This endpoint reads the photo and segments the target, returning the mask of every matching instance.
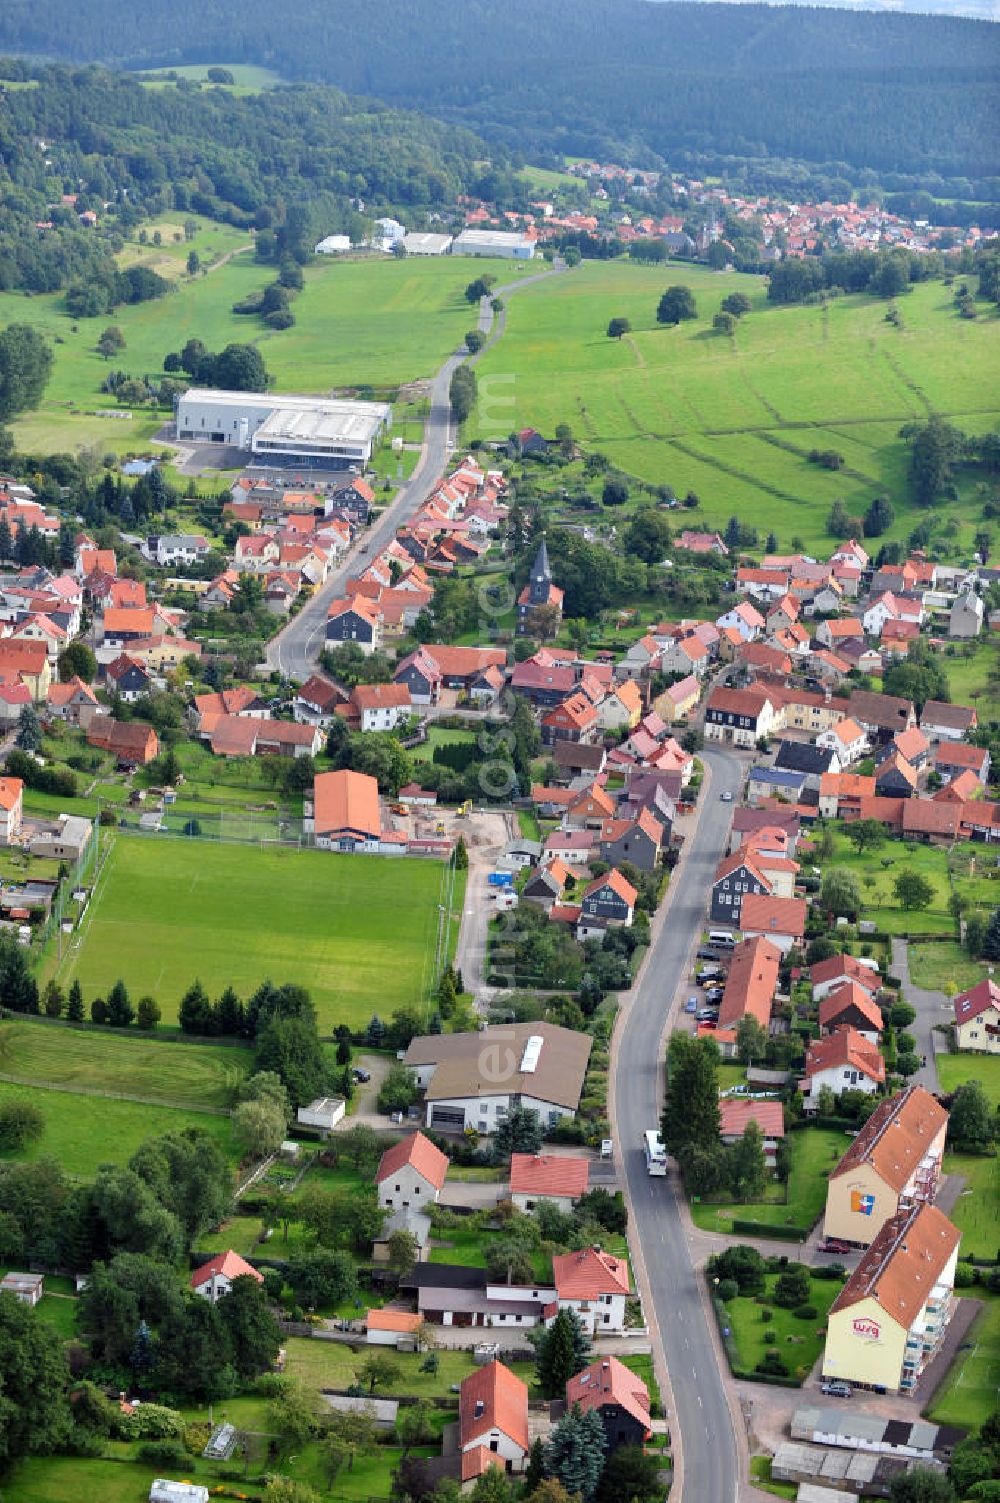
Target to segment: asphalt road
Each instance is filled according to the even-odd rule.
[[[669,910],[654,939],[618,1037],[614,1070],[614,1133],[631,1215],[630,1232],[633,1254],[639,1249],[652,1299],[652,1320],[658,1329],[672,1389],[673,1407],[667,1418],[672,1435],[679,1435],[683,1461],[682,1494],[691,1503],[731,1503],[739,1493],[739,1463],[732,1419],[696,1271],[686,1243],[676,1201],[678,1190],[673,1172],[665,1178],[648,1176],[641,1142],[644,1131],[658,1126],[662,1096],[661,1037],[681,979],[687,975],[692,947],[704,925],[710,880],[726,843],[744,769],[737,758],[708,749],[700,755],[711,768],[711,786],[699,814]],[[722,791],[733,792],[733,803],[720,801]]]
[[[448,393],[453,372],[467,358],[464,346],[449,356],[432,381],[430,393],[430,413],[425,428],[421,457],[414,472],[371,528],[364,531],[334,571],[287,626],[269,642],[264,656],[268,666],[299,682],[305,680],[315,669],[324,644],[327,615],[331,602],[344,594],[347,580],[362,572],[368,560],[374,558],[429,497],[447,467],[452,429],[452,417]],[[481,332],[490,336],[489,345],[501,336],[506,322],[502,311],[495,327],[488,297],[480,303],[478,326]],[[524,288],[563,269],[561,262],[552,267],[499,290],[504,302]]]

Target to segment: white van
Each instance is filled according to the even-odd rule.
[[[731,931],[715,930],[709,930],[708,943],[714,947],[731,949],[735,947],[736,941],[735,935]]]

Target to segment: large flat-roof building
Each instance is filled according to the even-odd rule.
[[[252,454],[252,464],[332,471],[366,467],[382,434],[392,425],[390,404],[291,394],[237,392],[193,387],[179,397],[176,414],[176,437],[181,441],[228,446]]]
[[[525,260],[533,259],[535,251],[535,241],[517,232],[465,229],[454,239],[451,249],[452,254]]]

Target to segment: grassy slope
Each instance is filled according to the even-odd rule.
[[[889,491],[898,516],[890,536],[905,536],[913,522],[902,489],[905,461],[898,427],[934,408],[976,431],[995,422],[1000,406],[990,393],[1000,385],[1000,343],[989,315],[973,323],[959,319],[941,282],[915,288],[900,301],[904,329],[884,323],[885,304],[862,296],[840,298],[827,307],[775,308],[767,305],[763,279],[683,265],[645,268],[625,262],[593,263],[527,292],[509,309],[506,338],[481,363],[479,373],[486,397],[473,424],[482,437],[495,438],[528,423],[547,431],[567,420],[588,447],[599,448],[621,467],[648,481],[670,483],[679,494],[693,488],[703,500],[698,520],[719,526],[733,513],[788,542],[796,534],[811,548],[825,542],[824,516],[835,498],[860,511],[881,489]],[[698,297],[699,320],[675,329],[660,328],[655,321],[656,304],[665,285],[688,284]],[[733,340],[713,333],[709,322],[723,296],[738,288],[755,303]],[[803,456],[811,447],[837,447],[848,466],[837,474],[809,465]],[[962,521],[962,542],[970,543],[979,509],[968,495],[950,510]],[[612,315],[629,317],[634,333],[622,341],[608,340],[604,332]],[[489,377],[508,379],[489,394]]]
[[[266,978],[306,984],[318,1005],[321,1029],[329,1032],[337,1022],[365,1022],[375,1009],[387,1016],[400,1006],[420,1002],[434,945],[441,866],[430,861],[365,859],[324,853],[263,850],[208,843],[158,843],[121,837],[111,855],[79,945],[68,952],[59,978],[65,987],[78,976],[88,1001],[121,974],[134,995],[156,995],[167,1021],[172,1020],[183,992],[197,976],[213,996],[230,984],[246,997]]]
[[[178,281],[174,291],[159,300],[116,309],[113,315],[75,322],[65,314],[60,295],[0,294],[0,326],[16,321],[31,323],[56,342],[53,373],[40,409],[13,424],[19,445],[28,450],[68,449],[97,440],[118,451],[141,448],[162,423],[164,414],[134,415],[133,420],[102,419],[87,414],[114,403],[99,391],[109,366],[94,349],[102,329],[112,321],[123,330],[127,349],[112,364],[135,375],[160,373],[164,356],[196,336],[214,351],[233,341],[259,344],[277,390],[327,391],[336,386],[370,383],[387,386],[430,376],[477,319],[462,293],[471,278],[483,273],[496,276],[499,285],[525,274],[525,267],[508,262],[473,262],[466,258],[376,259],[346,262],[326,257],[307,269],[305,287],[295,300],[296,325],[288,331],[268,331],[257,318],[232,314],[232,303],[272,281],[276,271],[245,254],[194,280],[179,275],[192,245],[205,261],[247,244],[247,235],[222,226],[203,227],[190,246],[172,239],[182,215],[164,221],[162,247],[129,245],[123,254],[126,261],[141,260]]]
[[[234,1162],[238,1155],[232,1143],[230,1123],[227,1117],[87,1096],[0,1082],[0,1102],[16,1099],[29,1101],[41,1110],[47,1122],[42,1137],[22,1154],[0,1153],[0,1162],[14,1158],[36,1159],[47,1156],[55,1157],[68,1174],[89,1179],[101,1163],[124,1163],[146,1138],[195,1126],[216,1137]]]
[[[143,1038],[27,1023],[11,1022],[0,1024],[0,1073],[28,1083],[62,1085],[80,1092],[110,1090],[160,1100],[164,1105],[229,1108],[237,1082],[251,1070],[250,1049],[206,1044],[173,1046]]]

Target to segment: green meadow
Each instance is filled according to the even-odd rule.
[[[193,242],[175,239],[186,216],[173,216],[146,228],[160,228],[162,245],[129,243],[121,254],[125,263],[143,262],[174,282],[173,290],[160,299],[115,309],[112,315],[74,321],[66,314],[61,294],[0,293],[0,327],[17,321],[35,326],[52,342],[56,361],[41,406],[12,424],[18,444],[27,452],[61,451],[95,443],[118,453],[144,450],[165,420],[165,413],[137,409],[130,418],[101,417],[99,411],[115,405],[100,389],[111,365],[134,376],[161,375],[164,356],[195,337],[215,351],[232,342],[252,342],[261,349],[276,390],[321,393],[336,387],[367,385],[386,388],[432,376],[478,319],[463,295],[468,282],[483,273],[496,276],[499,288],[525,274],[524,264],[463,258],[319,258],[305,270],[305,286],[294,300],[295,326],[285,331],[270,331],[255,317],[232,314],[232,304],[273,281],[276,269],[239,250],[250,245],[247,234],[203,221]],[[111,322],[121,328],[127,347],[109,363],[96,352],[100,332]],[[215,267],[191,279],[183,271],[191,248]]]
[[[12,1100],[27,1101],[40,1110],[46,1122],[42,1136],[23,1151],[0,1151],[0,1164],[11,1159],[35,1160],[46,1157],[56,1158],[68,1175],[90,1179],[102,1163],[125,1163],[144,1140],[194,1126],[215,1137],[234,1164],[239,1155],[234,1143],[228,1116],[157,1106],[42,1087],[32,1087],[0,1081],[0,1103]],[[109,1078],[108,1089],[115,1090],[115,1082]]]
[[[267,978],[306,985],[316,1002],[322,1032],[331,1032],[338,1023],[365,1024],[374,1011],[387,1018],[400,1006],[424,1006],[435,949],[442,865],[431,861],[354,856],[199,841],[118,837],[80,930],[64,956],[58,980],[65,988],[79,978],[87,1003],[122,977],[135,997],[149,993],[159,1001],[165,1022],[174,1022],[180,998],[197,977],[213,997],[230,985],[245,998]],[[453,934],[457,932],[465,879],[456,886]]]
[[[899,426],[937,410],[968,431],[984,431],[1000,418],[1000,344],[995,317],[984,306],[977,322],[960,319],[941,281],[916,286],[899,301],[902,328],[885,323],[886,303],[861,295],[838,298],[824,306],[776,307],[767,303],[764,278],[679,264],[649,267],[620,262],[590,262],[528,290],[509,307],[505,337],[479,362],[480,407],[468,425],[470,434],[493,440],[525,425],[550,433],[565,420],[587,449],[598,449],[624,470],[650,483],[669,483],[680,496],[693,488],[702,504],[686,521],[720,527],[733,513],[765,532],[773,528],[784,546],[797,536],[811,549],[825,543],[825,515],[838,497],[856,512],[885,490],[897,511],[891,536],[904,536],[913,527],[913,508],[905,495],[905,446],[898,436]],[[671,329],[656,324],[658,296],[672,284],[687,284],[696,295],[698,319]],[[723,297],[738,289],[754,303],[731,338],[712,331],[711,320]],[[960,546],[969,546],[982,509],[969,485],[948,510],[960,523]],[[838,473],[811,465],[806,456],[813,448],[837,448],[846,463]],[[627,316],[634,331],[620,341],[606,338],[608,321]]]
[[[258,94],[281,84],[283,80],[279,74],[268,68],[255,65],[220,62],[213,64],[178,65],[166,70],[149,70],[137,72],[136,77],[146,86],[152,88],[163,88],[174,87],[173,81],[155,77],[162,71],[169,71],[186,80],[209,87],[217,87],[236,96]],[[207,75],[209,66],[217,66],[227,69],[234,79],[233,84],[212,84]]]

